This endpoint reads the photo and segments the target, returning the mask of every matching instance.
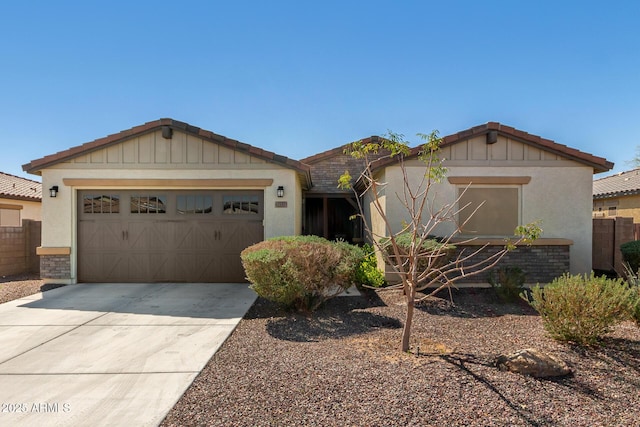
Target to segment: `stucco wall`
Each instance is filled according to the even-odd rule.
[[[42,221],[42,211],[40,202],[20,200],[0,198],[0,204],[17,206],[21,206],[22,208],[20,211],[20,220],[24,220],[27,219],[37,221]]]
[[[615,216],[624,217],[629,217],[634,219],[634,223],[640,223],[640,195],[633,195],[631,196],[625,196],[594,200],[593,205],[593,209],[594,217],[610,217],[609,212],[609,207],[616,207]]]
[[[520,223],[524,224],[540,220],[544,231],[542,237],[569,239],[573,241],[570,251],[572,273],[583,273],[591,271],[591,246],[592,226],[591,222],[592,188],[592,169],[575,162],[561,162],[556,166],[541,164],[527,164],[523,162],[522,166],[507,166],[497,165],[493,167],[448,165],[447,177],[495,177],[526,176],[531,178],[530,183],[521,185],[520,210]],[[430,193],[433,200],[432,207],[438,208],[455,203],[458,185],[451,184],[445,179],[442,183],[435,185]],[[395,194],[402,196],[403,179],[400,166],[387,167],[386,183],[388,181],[387,200],[395,200]],[[399,202],[387,203],[387,214],[394,222],[396,230],[400,229],[403,220],[409,220],[405,210]],[[412,183],[414,187],[424,174],[425,166],[418,163],[411,163],[408,168]],[[455,231],[455,223],[447,223],[438,227],[433,234],[446,235]]]

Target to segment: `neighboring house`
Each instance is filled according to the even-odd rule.
[[[633,223],[640,223],[640,168],[598,179],[593,181],[593,217],[629,217],[634,219]]]
[[[5,226],[20,227],[22,224],[22,220],[27,219],[41,221],[42,216],[41,211],[42,189],[41,183],[31,180],[0,172],[0,227]]]
[[[41,175],[45,189],[58,188],[56,197],[44,197],[43,208],[46,213],[39,252],[43,280],[71,283],[104,281],[141,282],[198,281],[207,282],[245,280],[239,254],[244,247],[268,237],[306,233],[358,242],[363,240],[362,224],[349,219],[358,209],[353,193],[337,189],[337,179],[347,168],[357,177],[359,164],[343,153],[343,146],[297,161],[170,119],[161,119],[33,161],[23,167],[26,172]],[[503,245],[517,224],[541,220],[545,235],[530,252],[528,265],[538,269],[550,264],[561,271],[586,272],[591,269],[591,175],[609,170],[614,166],[606,160],[497,123],[489,123],[444,138],[443,153],[449,173],[437,192],[443,203],[454,201],[461,190],[470,185],[461,202],[474,204],[488,200],[468,226],[467,234],[484,238],[478,241]],[[379,159],[375,168],[389,184],[387,191],[400,191],[399,166],[391,159]],[[385,210],[400,225],[404,214],[395,197],[386,197]],[[425,168],[409,159],[411,173],[421,177]]]

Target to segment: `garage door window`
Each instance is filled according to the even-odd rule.
[[[176,205],[177,213],[181,215],[188,214],[211,214],[213,210],[213,200],[212,196],[206,195],[178,195],[176,198]]]
[[[104,214],[119,213],[119,207],[120,199],[119,195],[98,195],[92,194],[94,195],[83,195],[83,212],[87,214]]]
[[[131,214],[162,214],[166,213],[166,197],[158,195],[133,195],[131,198]]]
[[[259,197],[256,195],[225,195],[223,198],[223,214],[253,214],[257,215],[259,212]]]

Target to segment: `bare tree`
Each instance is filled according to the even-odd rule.
[[[536,223],[517,227],[514,240],[506,238],[504,249],[483,257],[477,257],[488,245],[481,246],[467,252],[459,251],[457,256],[452,256],[453,239],[460,234],[466,223],[480,207],[458,206],[464,191],[454,200],[449,203],[438,204],[433,202],[434,187],[445,177],[447,171],[440,156],[441,141],[436,130],[429,135],[417,134],[424,142],[419,148],[410,149],[403,135],[389,131],[382,139],[374,142],[361,140],[349,144],[345,152],[355,158],[362,159],[364,167],[354,183],[348,170],[339,179],[340,188],[352,188],[356,194],[360,213],[366,230],[385,262],[401,281],[387,289],[403,289],[406,303],[406,316],[401,343],[401,350],[405,352],[409,350],[412,321],[415,304],[419,299],[416,294],[428,288],[432,291],[422,298],[434,295],[464,278],[481,273],[495,266],[506,253],[520,243],[529,243],[540,235],[542,231]],[[394,194],[387,194],[387,183],[381,181],[376,172],[375,163],[391,158],[400,166],[403,181],[402,191]],[[407,216],[400,221],[388,216],[382,198],[397,197]],[[417,158],[424,164],[424,172],[417,182],[409,173],[405,160]],[[384,226],[374,232],[372,224],[366,219],[364,205],[365,201]],[[433,238],[445,223],[452,224],[455,231],[437,239]],[[464,210],[470,213],[462,224],[458,224],[459,213]],[[465,244],[474,239],[466,239],[454,243]],[[380,158],[380,152],[386,152],[388,156]]]
[[[628,165],[634,168],[640,168],[640,146],[636,146],[636,151],[634,156],[633,159],[625,162]]]

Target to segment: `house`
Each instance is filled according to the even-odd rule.
[[[25,171],[42,176],[44,187],[52,193],[42,201],[45,214],[40,248],[41,276],[49,282],[189,282],[244,281],[244,275],[239,256],[241,250],[253,243],[277,235],[314,234],[356,242],[363,240],[362,225],[349,219],[358,207],[353,193],[337,189],[337,179],[346,169],[359,167],[340,147],[298,161],[171,119],[161,119],[32,161],[22,167]],[[446,200],[455,200],[461,189],[470,186],[462,201],[490,200],[478,213],[469,230],[481,242],[501,244],[517,224],[541,219],[545,234],[536,247],[528,248],[531,267],[551,263],[557,271],[587,272],[591,267],[591,175],[609,170],[614,166],[606,160],[494,122],[444,138],[443,150],[449,174],[438,193]],[[390,184],[389,191],[399,191],[398,166],[392,159],[380,159],[375,168]],[[389,196],[384,209],[401,224],[403,210]],[[417,174],[423,174],[415,160],[409,167]]]
[[[36,221],[40,221],[42,217],[41,211],[42,189],[41,183],[9,174],[0,172],[0,227],[6,226],[19,227],[22,225],[22,220],[27,219]]]
[[[593,181],[593,217],[616,217],[616,216],[633,218],[633,223],[640,223],[640,168],[618,173],[611,176],[598,179]]]
[[[40,244],[40,222],[42,217],[41,210],[41,183],[9,174],[0,172],[0,276],[7,276],[26,273],[37,273],[39,268],[39,261],[35,250]]]

